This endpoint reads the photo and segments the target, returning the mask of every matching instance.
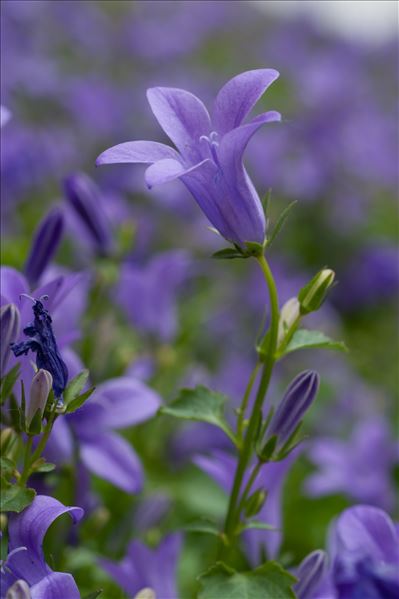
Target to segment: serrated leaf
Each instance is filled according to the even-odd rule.
[[[18,485],[9,483],[3,479],[1,482],[0,507],[0,512],[20,512],[32,502],[36,494],[34,489],[22,487]]]
[[[197,599],[295,599],[295,595],[292,589],[292,585],[296,582],[296,579],[275,562],[268,562],[252,571],[242,572],[238,572],[227,566],[223,563],[219,562],[207,572],[199,577],[202,587]]]
[[[64,401],[67,406],[72,401],[80,394],[87,382],[89,375],[89,371],[86,369],[82,371],[71,380],[65,390],[63,395],[64,397]]]
[[[237,444],[235,436],[224,418],[224,406],[228,398],[224,394],[210,390],[204,386],[198,386],[193,389],[182,389],[178,397],[168,405],[161,408],[159,413],[170,415],[182,419],[209,423],[221,428],[232,441]]]
[[[221,250],[220,250],[212,254],[212,258],[217,259],[243,259],[247,257],[242,253],[232,248],[226,248]]]
[[[183,527],[185,531],[191,532],[195,532],[209,534],[219,537],[221,536],[221,532],[216,525],[216,524],[211,521],[204,519],[200,519],[202,520],[197,520],[193,522],[189,523]]]
[[[282,228],[291,210],[298,201],[295,200],[289,204],[281,213],[278,218],[276,223],[270,235],[267,239],[267,246],[269,247],[277,236]]]
[[[18,378],[20,370],[20,364],[18,363],[1,379],[0,392],[0,404],[2,405],[6,399],[10,396],[15,383]]]
[[[89,389],[84,393],[80,395],[74,399],[67,405],[65,413],[71,413],[79,409],[92,394],[94,392],[95,388],[96,387],[92,387]]]
[[[344,342],[340,341],[335,341],[330,338],[320,331],[315,331],[303,329],[299,329],[294,334],[284,351],[283,355],[297,350],[304,349],[320,348],[325,349],[347,352],[348,350]]]

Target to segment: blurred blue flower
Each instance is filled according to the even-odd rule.
[[[246,124],[241,124],[259,99],[279,74],[274,69],[260,69],[245,72],[231,79],[218,93],[214,107],[212,124],[207,110],[201,101],[191,93],[181,89],[161,87],[150,88],[147,92],[147,97],[154,115],[167,135],[174,143],[179,151],[158,142],[138,141],[122,143],[107,150],[98,157],[96,165],[119,163],[151,163],[144,174],[149,187],[177,179],[181,179],[215,228],[228,240],[241,246],[247,242],[256,242],[263,244],[265,237],[265,218],[260,200],[242,162],[244,150],[254,133],[265,123],[280,120],[281,115],[273,110],[259,115]]]
[[[28,584],[30,594],[27,596],[31,599],[60,599],[61,597],[71,599],[80,599],[81,595],[71,574],[52,571],[46,563],[42,545],[45,536],[48,529],[57,518],[65,513],[69,513],[74,523],[78,522],[83,516],[83,510],[78,507],[66,507],[54,498],[42,495],[37,495],[31,504],[20,513],[10,515],[8,532],[9,538],[8,557],[1,567],[1,597],[10,596],[6,593],[17,581],[21,580]]]

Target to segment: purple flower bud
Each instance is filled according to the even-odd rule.
[[[316,550],[308,555],[301,563],[296,574],[298,581],[294,587],[294,589],[298,599],[311,599],[326,570],[327,560],[327,556],[325,552],[320,550]]]
[[[64,216],[61,207],[54,207],[44,218],[39,225],[34,237],[31,247],[30,253],[26,262],[24,270],[30,285],[32,288],[36,286],[49,263],[53,257],[57,249],[62,238],[64,226]]]
[[[13,304],[8,304],[1,307],[0,312],[0,335],[1,339],[0,356],[0,373],[2,377],[5,374],[8,358],[10,354],[10,344],[15,341],[19,334],[20,324],[20,315],[17,307]]]
[[[38,409],[43,417],[44,412],[49,394],[52,387],[53,381],[52,375],[46,370],[40,368],[33,378],[30,389],[30,397],[26,417],[28,428]]]
[[[66,200],[83,226],[91,243],[99,254],[106,255],[110,251],[112,244],[112,234],[110,226],[105,214],[101,207],[99,196],[99,189],[89,177],[83,173],[76,173],[66,178],[64,182],[64,188]]]
[[[291,382],[271,421],[268,436],[277,435],[279,448],[285,444],[293,433],[307,410],[315,399],[319,384],[319,375],[314,371],[307,370],[301,373]]]

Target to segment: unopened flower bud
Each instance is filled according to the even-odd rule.
[[[6,599],[31,599],[31,595],[29,585],[22,579],[20,579],[13,583],[13,584],[8,590],[6,594]]]
[[[311,599],[326,570],[327,560],[327,556],[325,552],[320,550],[316,550],[308,555],[301,563],[296,573],[298,581],[293,587],[298,598],[299,599]]]
[[[316,396],[319,384],[319,375],[314,371],[307,370],[301,373],[291,382],[271,421],[267,437],[278,436],[278,447],[281,448],[289,439],[296,429],[305,413],[313,402]]]
[[[39,225],[34,237],[31,248],[24,270],[30,285],[32,288],[36,286],[46,268],[56,252],[62,237],[64,226],[64,217],[61,207],[54,207],[44,218]]]
[[[286,302],[283,306],[280,313],[279,325],[278,336],[278,346],[281,344],[285,337],[288,330],[292,329],[291,328],[300,317],[300,304],[297,297],[293,297]]]
[[[267,496],[266,490],[261,489],[257,489],[246,501],[244,506],[244,510],[246,517],[250,518],[251,517],[257,515],[262,508],[265,503]]]
[[[0,432],[0,454],[4,457],[9,457],[13,454],[13,450],[16,446],[16,443],[18,439],[18,436],[14,429],[10,427],[5,427]]]
[[[30,391],[30,398],[26,416],[27,426],[29,427],[33,418],[38,410],[39,410],[42,417],[47,403],[49,392],[51,391],[53,380],[51,373],[41,368],[35,375],[32,380]]]
[[[0,347],[0,373],[2,377],[5,373],[8,359],[11,351],[10,344],[15,341],[19,334],[20,324],[20,315],[17,307],[13,304],[8,304],[0,307],[0,338],[1,342]]]
[[[335,273],[330,269],[323,269],[306,285],[301,290],[298,295],[298,299],[300,304],[300,310],[302,315],[318,310],[324,301],[328,291],[334,281]]]
[[[65,198],[86,232],[87,237],[89,242],[100,255],[107,255],[112,248],[112,233],[110,225],[102,208],[100,201],[100,191],[96,185],[88,176],[83,173],[76,173],[65,179],[64,186]]]

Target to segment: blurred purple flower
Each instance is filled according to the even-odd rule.
[[[11,350],[10,346],[13,341],[14,343],[20,332],[20,315],[18,310],[14,304],[6,304],[0,307],[0,338],[1,342],[0,347],[0,377],[3,377],[6,373],[6,368]]]
[[[102,210],[99,198],[100,192],[97,186],[88,176],[83,173],[75,173],[64,180],[64,192],[68,207],[69,205],[80,222],[81,228],[91,245],[100,255],[105,255],[109,253],[112,247],[112,233],[110,224],[105,214]]]
[[[66,507],[56,499],[42,495],[37,495],[31,504],[20,513],[9,515],[9,539],[8,556],[1,568],[1,598],[5,597],[7,592],[17,580],[22,580],[28,584],[30,593],[29,598],[34,599],[60,599],[61,597],[71,599],[80,599],[81,595],[72,576],[67,573],[53,572],[46,563],[42,547],[44,538],[48,529],[57,518],[68,512],[76,524],[83,516],[83,510],[78,507]]]
[[[260,200],[242,162],[244,150],[254,133],[265,123],[281,120],[280,114],[274,111],[263,113],[244,125],[243,121],[271,83],[277,79],[279,73],[272,69],[260,69],[243,73],[233,78],[220,90],[215,101],[212,124],[207,110],[201,101],[191,93],[181,89],[161,87],[150,88],[147,92],[147,97],[154,115],[167,135],[175,144],[178,150],[156,142],[140,141],[126,142],[108,149],[97,158],[97,165],[116,163],[151,163],[144,174],[149,187],[180,178],[192,194],[214,227],[229,241],[242,245],[246,242],[257,242],[263,244],[265,237],[265,218]]]
[[[24,272],[31,287],[36,286],[40,281],[42,275],[54,256],[57,250],[62,238],[64,226],[64,218],[62,209],[59,207],[53,207],[41,221],[35,233],[31,246],[30,252],[24,268]]]
[[[294,450],[288,457],[281,461],[268,463],[263,466],[254,483],[253,488],[263,487],[267,492],[267,499],[261,510],[257,515],[255,519],[272,525],[277,530],[249,530],[244,533],[245,542],[249,559],[254,566],[262,563],[265,552],[269,558],[273,559],[278,553],[282,539],[282,516],[281,497],[283,484],[288,470],[293,463],[299,452]],[[209,456],[199,455],[194,458],[194,463],[216,481],[226,492],[230,493],[233,483],[236,464],[236,458],[224,451],[213,451]],[[247,471],[243,485],[251,474]]]
[[[314,593],[320,585],[321,580],[325,577],[327,562],[327,556],[325,552],[320,550],[316,550],[310,554],[302,561],[295,574],[298,580],[294,587],[294,589],[298,599],[312,599]]]
[[[0,105],[0,128],[7,124],[11,117],[11,114],[9,110],[4,106]]]
[[[117,300],[134,326],[140,331],[155,335],[164,341],[171,341],[177,333],[176,295],[178,290],[189,275],[191,264],[188,254],[183,251],[170,251],[155,256],[144,268],[126,262],[122,267],[116,295]]]
[[[81,463],[91,472],[129,493],[136,493],[140,491],[143,481],[143,473],[141,463],[131,444],[113,431],[125,428],[142,422],[154,416],[161,403],[161,398],[157,393],[140,381],[129,377],[119,377],[100,384],[84,406],[72,414],[61,416],[55,422],[45,453],[49,459],[61,463],[70,463],[73,457],[74,447],[78,447]]]
[[[305,489],[308,494],[314,497],[337,493],[344,493],[357,501],[366,502],[388,510],[393,508],[395,501],[395,495],[393,481],[393,469],[399,459],[397,443],[392,440],[388,425],[384,419],[373,417],[357,424],[349,440],[345,441],[332,437],[321,438],[311,443],[308,455],[310,459],[319,469],[305,481]]]
[[[126,557],[119,563],[102,558],[99,563],[102,567],[123,589],[130,598],[144,588],[154,589],[156,597],[168,599],[178,599],[178,594],[176,586],[176,570],[181,548],[182,540],[180,534],[172,534],[165,537],[156,549],[151,549],[139,541],[134,541],[129,545]]]

